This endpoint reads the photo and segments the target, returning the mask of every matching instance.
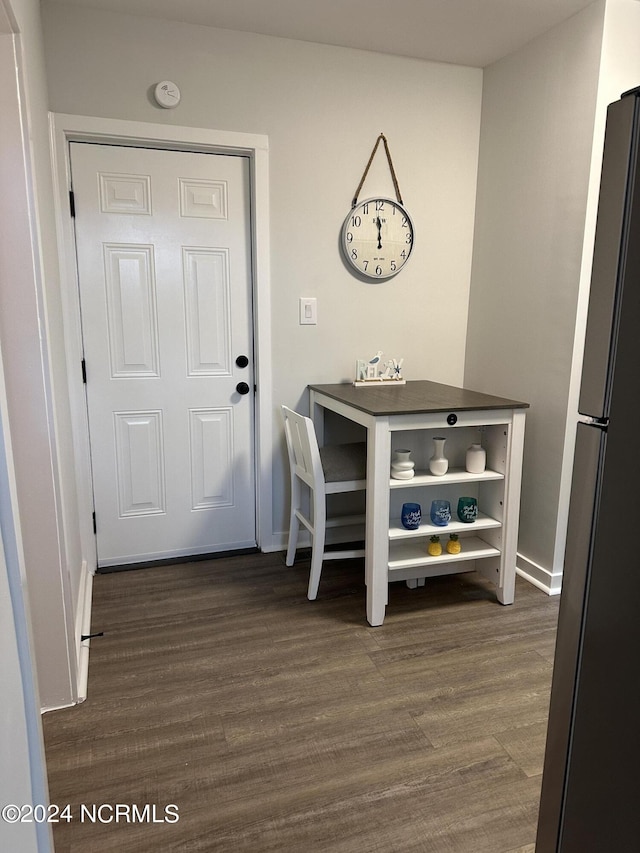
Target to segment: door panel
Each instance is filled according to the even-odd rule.
[[[254,395],[237,393],[236,386],[241,380],[253,388],[248,159],[243,157],[71,143],[71,163],[76,212],[76,236],[97,531],[98,565],[104,566],[255,546]],[[249,355],[248,367],[236,366],[237,355]]]
[[[104,249],[107,319],[111,377],[159,376],[159,360],[153,246],[130,246],[105,244]]]

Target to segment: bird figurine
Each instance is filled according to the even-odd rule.
[[[369,361],[369,364],[374,365],[378,364],[380,360],[383,351],[378,351],[376,355]]]

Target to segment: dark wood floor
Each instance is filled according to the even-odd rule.
[[[362,561],[326,563],[317,602],[306,600],[307,561],[286,569],[282,555],[253,555],[96,576],[92,630],[106,633],[91,643],[88,701],[77,707],[45,714],[44,723],[51,801],[61,806],[70,802],[73,819],[54,828],[57,853],[172,853],[176,851],[322,853],[533,853],[558,602],[519,579],[514,606],[498,605],[490,585],[474,574],[433,579],[417,591],[393,583],[385,625],[374,629],[366,625]],[[119,822],[80,822],[80,805],[156,805],[155,822],[127,823],[125,810]],[[168,803],[178,806],[179,822],[162,822]],[[102,809],[106,821],[114,811]]]

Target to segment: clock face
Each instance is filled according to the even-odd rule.
[[[356,205],[351,211],[344,222],[341,239],[343,250],[348,263],[363,276],[369,279],[387,279],[397,274],[404,266],[408,260],[413,247],[413,225],[407,211],[398,203],[386,198],[371,198]]]

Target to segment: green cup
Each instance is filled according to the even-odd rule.
[[[457,514],[460,521],[464,523],[473,523],[477,518],[478,514],[477,499],[474,497],[460,497],[458,501],[457,510]]]

